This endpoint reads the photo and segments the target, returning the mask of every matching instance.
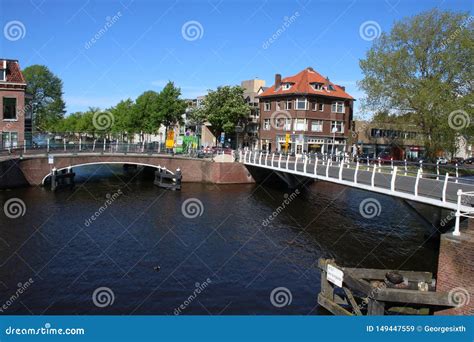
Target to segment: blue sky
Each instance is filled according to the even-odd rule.
[[[104,0],[100,1],[86,0],[0,0],[0,23],[3,35],[0,39],[0,57],[19,59],[22,68],[35,64],[45,64],[64,81],[64,95],[68,113],[94,106],[105,108],[129,97],[134,99],[145,90],[159,90],[170,79],[181,88],[184,97],[191,98],[224,84],[239,84],[243,80],[256,77],[266,80],[268,86],[273,83],[275,72],[286,76],[293,75],[306,67],[311,66],[337,84],[345,85],[347,91],[357,99],[364,96],[355,83],[361,79],[359,61],[371,45],[371,28],[388,31],[396,20],[433,8],[472,12],[474,2],[466,0],[370,0],[226,1],[198,1]],[[365,24],[367,34],[361,36],[360,28]],[[182,31],[187,22],[190,29]],[[284,25],[285,31],[277,33]],[[99,38],[90,43],[94,36]],[[277,38],[269,43],[272,36]],[[357,110],[356,115],[364,114]]]

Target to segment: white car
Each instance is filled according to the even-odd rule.
[[[439,164],[444,165],[448,164],[448,160],[446,158],[442,157],[437,157],[436,159],[436,163]]]

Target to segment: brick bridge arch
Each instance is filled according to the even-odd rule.
[[[180,168],[183,176],[182,182],[197,182],[227,184],[238,183],[253,183],[254,181],[247,169],[241,163],[233,163],[215,162],[210,160],[193,158],[188,158],[179,156],[157,155],[134,154],[94,153],[85,153],[81,154],[51,154],[54,158],[54,164],[50,166],[47,155],[25,156],[19,162],[19,166],[27,181],[32,185],[41,185],[50,174],[53,166],[59,170],[71,167],[76,167],[84,165],[105,164],[134,164],[166,169],[174,173],[176,169]]]

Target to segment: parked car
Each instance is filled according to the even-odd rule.
[[[444,157],[437,157],[435,161],[438,164],[442,165],[446,165],[448,164],[448,160]]]
[[[450,160],[450,163],[454,165],[454,164],[458,164],[459,165],[464,163],[464,158],[460,157],[455,157]]]
[[[473,164],[474,162],[474,157],[469,158],[464,160],[464,164]]]

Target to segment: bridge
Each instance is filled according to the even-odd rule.
[[[49,146],[45,148],[28,148],[22,147],[0,151],[0,163],[10,163],[0,168],[0,181],[8,176],[8,173],[22,173],[27,182],[31,185],[42,185],[51,174],[52,169],[61,170],[89,165],[110,164],[128,164],[152,167],[158,169],[164,169],[171,173],[175,172],[179,168],[183,174],[182,182],[197,182],[221,184],[246,183],[253,183],[253,179],[245,167],[241,164],[230,162],[221,162],[222,156],[212,155],[201,158],[191,155],[181,155],[169,153],[146,147],[142,144],[122,144],[106,142],[102,145],[84,144],[71,146],[67,145],[55,147]]]
[[[369,160],[365,163],[342,160],[335,161],[331,158],[305,155],[301,157],[256,151],[240,151],[238,157],[240,162],[245,165],[272,170],[283,179],[288,179],[289,175],[304,177],[330,182],[364,190],[404,199],[455,211],[456,221],[454,235],[460,235],[459,227],[461,217],[474,217],[474,183],[458,175],[440,174],[438,165],[436,174],[425,172],[421,163],[415,167],[408,164],[396,165],[392,162],[390,166],[386,166],[379,160]]]

